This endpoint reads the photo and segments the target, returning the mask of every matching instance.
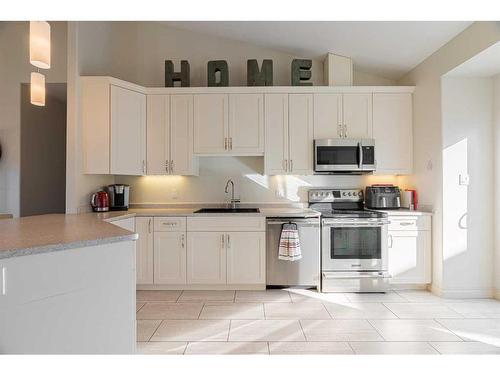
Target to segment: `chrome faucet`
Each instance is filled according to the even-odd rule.
[[[240,199],[235,199],[234,196],[234,183],[230,178],[226,183],[225,190],[226,195],[228,192],[229,185],[231,184],[231,202],[230,200],[231,207],[232,209],[236,209],[238,203],[240,203]]]

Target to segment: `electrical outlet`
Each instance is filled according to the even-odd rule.
[[[179,198],[178,195],[178,190],[176,188],[172,188],[171,191],[171,199],[173,200],[177,200]]]
[[[464,186],[468,186],[469,184],[469,179],[470,181],[469,175],[465,173],[466,174],[459,174],[459,185]]]
[[[276,188],[275,193],[276,198],[284,198],[285,196],[284,191],[281,189],[277,189]]]

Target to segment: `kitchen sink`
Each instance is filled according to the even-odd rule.
[[[260,212],[259,208],[203,208],[193,212],[196,213],[258,213]]]

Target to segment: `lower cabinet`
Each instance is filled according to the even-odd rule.
[[[154,232],[154,284],[186,284],[186,236],[185,232]]]
[[[227,234],[227,284],[265,284],[265,259],[266,255],[265,244],[265,232],[233,232]]]
[[[226,284],[226,244],[225,233],[219,232],[188,232],[187,259],[187,284]]]
[[[427,284],[431,282],[431,242],[430,217],[401,217],[393,218],[389,217],[391,222],[388,234],[388,270],[392,277],[391,284]],[[420,227],[425,230],[415,230]]]
[[[137,284],[153,284],[153,251],[154,247],[153,240],[153,217],[135,217],[135,230],[138,234],[139,237],[136,243],[136,280]]]

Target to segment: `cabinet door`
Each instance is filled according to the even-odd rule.
[[[228,116],[228,98],[227,94],[201,94],[194,96],[194,152],[201,154],[219,154],[227,152],[227,138]]]
[[[265,284],[265,255],[265,232],[229,232],[227,235],[227,284]]]
[[[187,244],[187,284],[226,284],[226,235],[222,232],[189,232]]]
[[[313,164],[313,99],[312,94],[289,94],[289,174],[304,175],[312,174]]]
[[[154,280],[155,284],[186,284],[186,236],[185,232],[154,232]]]
[[[373,95],[373,133],[376,143],[376,151],[377,173],[396,174],[412,174],[412,96],[408,93],[377,93]]]
[[[135,223],[136,231],[139,237],[136,243],[136,280],[137,284],[153,284],[153,230],[152,232],[153,224],[153,218],[149,217],[135,217]]]
[[[263,94],[229,94],[229,150],[231,154],[240,155],[262,155],[264,151],[264,125],[263,102]]]
[[[347,138],[372,138],[372,94],[343,94],[343,112],[344,136]]]
[[[388,260],[389,272],[392,276],[391,283],[398,284],[425,284],[431,282],[430,237],[430,231],[389,231]]]
[[[314,139],[340,138],[342,129],[342,94],[314,94]]]
[[[111,88],[111,161],[110,168],[111,174],[126,175],[141,175],[146,174],[146,95],[137,92],[112,85]]]
[[[266,94],[265,97],[265,152],[264,156],[265,172],[266,175],[279,175],[287,173],[288,153],[288,94]]]
[[[198,164],[197,160],[193,155],[193,95],[170,95],[170,137],[171,141],[170,146],[170,161],[170,173],[177,175],[198,175]]]
[[[170,101],[168,95],[147,95],[147,175],[164,175],[169,174],[169,165],[167,164],[170,158],[170,128],[169,123]]]

